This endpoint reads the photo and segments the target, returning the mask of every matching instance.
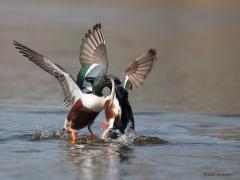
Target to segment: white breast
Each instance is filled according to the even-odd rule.
[[[83,103],[83,104],[86,108],[90,109],[95,112],[99,112],[103,109],[105,101],[105,98],[103,97],[99,97],[95,95],[91,94],[84,94],[81,99]]]
[[[114,102],[114,108],[113,109],[114,113],[119,114],[117,115],[121,116],[121,109],[119,103],[119,102],[116,97],[115,95],[114,99],[113,104]],[[120,118],[121,118],[121,117],[120,116]]]

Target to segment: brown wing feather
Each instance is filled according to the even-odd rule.
[[[75,83],[75,82],[71,75],[65,71],[62,67],[56,64],[55,64],[48,58],[25,46],[15,41],[13,43],[16,49],[18,49],[20,53],[21,53],[31,61],[33,62],[47,72],[54,76],[59,82],[62,88],[64,95],[65,99],[64,100],[64,104],[67,106],[74,103],[73,102],[75,99],[76,95],[75,93],[77,92],[81,94],[80,90]]]
[[[93,28],[93,30],[88,30],[88,33],[85,34],[85,38],[82,41],[82,43],[80,49],[80,55],[79,59],[82,66],[83,66],[86,64],[101,64],[107,67],[108,65],[107,54],[105,42],[102,30],[101,24],[96,24]]]
[[[147,76],[151,70],[153,65],[153,63],[156,58],[156,52],[154,49],[150,49],[148,52],[139,57],[130,64],[127,68],[125,72],[126,74],[126,78],[128,78],[124,81],[130,81],[130,82],[132,86],[137,88],[138,87],[143,83],[144,79],[146,79]],[[125,86],[127,83],[128,82],[125,82]]]

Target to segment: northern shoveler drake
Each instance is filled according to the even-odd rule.
[[[87,126],[90,133],[90,139],[96,138],[91,129],[91,126],[99,113],[105,107],[111,106],[112,101],[115,96],[115,84],[113,79],[110,79],[105,76],[107,69],[108,61],[107,61],[105,41],[102,32],[100,23],[94,26],[93,31],[89,30],[85,37],[81,46],[80,53],[80,60],[82,67],[79,74],[76,82],[70,73],[66,72],[62,67],[54,63],[48,58],[29,48],[24,45],[14,41],[15,48],[26,57],[37,65],[41,68],[55,77],[59,82],[62,88],[65,97],[64,101],[64,105],[70,106],[70,110],[65,121],[65,129],[71,133],[72,141],[76,143],[77,137],[77,130],[81,129]],[[111,88],[111,93],[105,97],[102,93],[103,88],[107,86]]]
[[[92,93],[93,90],[92,87],[93,82],[94,84],[95,78],[105,76],[107,72],[108,66],[107,54],[105,40],[102,30],[101,24],[97,24],[93,26],[93,30],[89,29],[87,33],[85,33],[85,38],[82,39],[82,43],[80,47],[80,53],[79,60],[82,68],[80,70],[77,77],[77,83],[83,92],[88,93]]]
[[[106,120],[101,128],[103,129],[102,136],[103,139],[110,138],[117,138],[117,131],[119,131],[123,134],[125,134],[126,129],[130,129],[135,130],[134,118],[131,106],[128,99],[128,92],[133,88],[138,88],[143,82],[152,69],[154,61],[156,58],[156,52],[154,49],[150,49],[150,50],[139,57],[135,60],[126,68],[125,73],[125,77],[121,82],[119,78],[113,76],[115,84],[116,94],[114,97],[113,103],[109,106],[106,106],[105,110]]]
[[[106,120],[103,124],[103,129],[105,129],[102,134],[102,138],[104,139],[108,137],[114,136],[111,130],[117,129],[122,133],[124,133],[126,128],[128,127],[134,130],[135,126],[134,123],[134,119],[131,106],[128,100],[128,91],[132,89],[132,87],[139,87],[152,69],[153,63],[156,58],[156,52],[154,49],[150,49],[150,50],[139,57],[130,64],[125,71],[125,76],[122,82],[116,77],[108,75],[108,78],[114,78],[116,95],[115,94],[113,102],[107,101],[105,107],[105,112]],[[96,77],[106,75],[108,67],[107,52],[105,43],[105,39],[103,34],[101,24],[96,24],[93,28],[93,30],[89,30],[85,35],[85,38],[82,39],[82,43],[80,49],[80,57],[79,59],[82,66],[78,74],[77,83],[83,92],[88,93],[92,93],[92,83]],[[110,83],[108,87],[112,88]]]

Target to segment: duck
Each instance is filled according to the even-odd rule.
[[[86,127],[87,127],[89,132],[89,139],[92,140],[97,139],[91,128],[91,126],[98,115],[101,111],[112,103],[116,93],[115,88],[115,84],[113,79],[106,76],[108,62],[106,54],[106,49],[105,42],[100,24],[96,24],[93,29],[93,31],[89,30],[86,37],[83,41],[80,51],[80,61],[82,66],[76,82],[73,76],[64,69],[59,65],[55,63],[49,58],[16,41],[13,41],[13,44],[18,51],[24,56],[41,68],[57,79],[63,91],[64,97],[64,105],[69,108],[68,114],[64,124],[64,128],[71,134],[71,138],[73,143],[77,142],[77,131]],[[111,91],[109,95],[105,96],[103,95],[102,91],[106,86],[111,87]],[[90,64],[94,62],[93,66]]]
[[[119,134],[124,134],[129,131],[135,132],[135,125],[133,113],[131,105],[129,101],[129,93],[132,89],[140,87],[151,71],[155,60],[156,60],[156,50],[150,48],[149,50],[137,58],[125,69],[124,73],[124,77],[121,81],[118,77],[112,75],[108,77],[110,77],[114,80],[116,93],[114,97],[113,102],[110,106],[106,106],[105,111],[106,120],[104,122],[102,126],[102,133],[101,138],[104,139],[110,138],[115,140]]]
[[[76,82],[80,89],[84,92],[88,94],[91,94],[93,90],[93,86],[91,85],[95,82],[93,81],[97,82],[96,78],[99,77],[105,76],[106,77],[106,75],[108,68],[108,62],[106,46],[105,38],[103,34],[101,23],[98,23],[93,26],[92,30],[88,28],[88,31],[83,39],[81,44],[80,49],[79,59],[81,67],[77,76],[77,80]]]
[[[89,29],[82,41],[80,48],[80,53],[79,60],[82,67],[79,71],[77,78],[77,84],[83,92],[88,93],[92,93],[92,85],[96,77],[106,75],[107,79],[114,79],[115,93],[112,102],[108,101],[104,107],[106,120],[103,123],[102,128],[103,132],[101,136],[103,140],[104,139],[115,136],[113,130],[117,130],[124,134],[126,129],[129,128],[133,130],[135,129],[135,125],[134,120],[132,109],[128,99],[128,92],[134,88],[138,88],[143,82],[147,77],[151,70],[154,62],[156,58],[156,50],[150,49],[139,57],[134,60],[125,70],[124,74],[126,75],[120,80],[117,76],[111,75],[107,75],[108,63],[106,43],[102,28],[101,23],[97,23],[99,24],[94,25],[92,30]],[[113,88],[111,83],[108,83],[107,88]]]

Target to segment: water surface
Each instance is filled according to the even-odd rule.
[[[167,178],[174,179],[197,179],[214,178],[206,176],[206,173],[223,173],[228,174],[227,178],[235,179],[239,179],[240,175],[239,169],[240,165],[240,130],[239,117],[232,117],[201,115],[182,113],[148,113],[140,112],[135,114],[136,128],[138,133],[145,136],[157,137],[170,142],[166,144],[159,144],[154,142],[142,144],[125,144],[113,142],[83,142],[73,146],[68,140],[61,138],[55,133],[62,128],[67,111],[60,107],[44,107],[36,106],[14,107],[8,106],[6,107],[1,107],[0,114],[1,127],[0,132],[0,173],[1,179],[85,179],[163,179]],[[99,135],[100,126],[104,117],[101,114],[97,119],[93,127],[94,132]],[[79,137],[86,137],[86,129],[79,132]]]
[[[32,0],[0,0],[0,164],[0,179],[58,179],[185,179],[240,179],[240,116],[240,60],[240,18],[239,1],[171,1],[160,1],[156,0],[142,1],[120,1],[116,3],[107,0],[94,2],[71,0],[67,1],[61,0],[36,1]],[[63,96],[58,82],[18,53],[12,46],[12,41],[16,40],[49,57],[69,71],[75,78],[80,67],[78,59],[79,46],[85,32],[97,22],[102,23],[107,44],[110,74],[121,75],[130,62],[150,48],[156,48],[158,58],[150,75],[142,87],[130,93],[130,100],[133,107],[137,132],[151,140],[130,144],[111,142],[104,143],[96,142],[92,143],[84,141],[74,146],[59,134],[68,111],[62,106]],[[100,125],[105,117],[101,114],[97,119],[93,127],[94,132],[99,135]],[[171,142],[167,144],[159,143],[150,138],[161,139]],[[86,138],[87,131],[84,129],[79,132],[79,137]]]

